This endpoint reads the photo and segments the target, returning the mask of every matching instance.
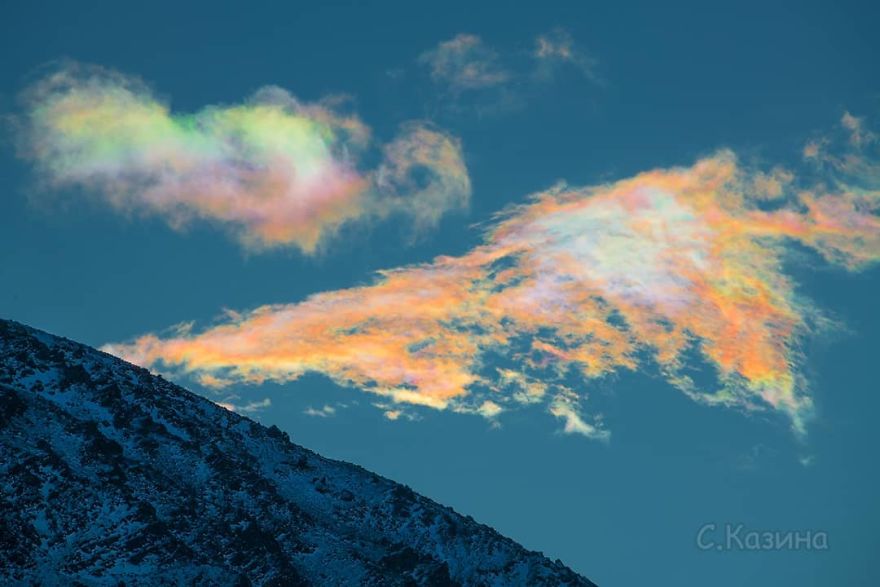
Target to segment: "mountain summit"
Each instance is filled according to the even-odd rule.
[[[29,585],[438,585],[594,585],[561,564],[526,549],[489,528],[358,466],[325,458],[295,444],[280,429],[264,427],[132,365],[95,349],[8,321],[0,320],[0,582]]]

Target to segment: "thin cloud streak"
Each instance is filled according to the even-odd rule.
[[[266,86],[241,105],[206,107],[193,114],[174,113],[139,80],[102,68],[69,63],[25,91],[26,113],[19,121],[19,153],[35,164],[39,180],[49,189],[79,187],[98,195],[118,211],[157,214],[178,228],[202,218],[227,227],[246,248],[257,250],[290,245],[312,254],[347,222],[382,219],[395,214],[413,215],[419,229],[430,229],[445,212],[467,208],[471,187],[458,140],[423,123],[408,123],[396,139],[384,148],[388,158],[380,164],[380,172],[359,170],[358,159],[370,145],[370,129],[355,116],[339,114],[328,103],[306,104],[281,88]],[[423,171],[431,178],[421,192],[408,190],[410,177]],[[407,150],[419,155],[406,157]]]
[[[313,295],[300,303],[268,306],[230,316],[220,324],[198,333],[186,331],[163,338],[150,333],[130,343],[107,345],[106,350],[135,363],[208,378],[216,384],[293,381],[308,372],[322,373],[338,383],[385,397],[385,401],[494,417],[518,405],[541,404],[563,423],[565,432],[601,439],[609,438],[600,414],[587,413],[589,383],[622,370],[653,370],[696,402],[752,410],[771,409],[786,416],[797,433],[803,433],[814,409],[808,386],[799,369],[801,340],[828,324],[820,311],[796,292],[796,285],[783,269],[793,245],[810,248],[827,261],[851,271],[863,270],[880,259],[880,192],[869,177],[820,168],[821,182],[803,183],[790,171],[778,167],[767,173],[744,168],[730,151],[721,151],[688,167],[652,170],[621,181],[590,187],[555,186],[500,214],[486,233],[484,243],[466,254],[381,272],[375,284]],[[860,161],[855,170],[871,169],[872,155],[863,144],[851,157],[832,161]],[[707,366],[715,375],[711,388],[687,375],[694,366]]]
[[[336,416],[336,407],[326,404],[319,408],[308,407],[303,413],[308,416],[325,418]]]
[[[271,401],[268,397],[262,400],[248,403],[242,405],[230,402],[229,401],[217,402],[218,405],[230,411],[241,413],[250,414],[261,411],[270,407],[271,407]]]

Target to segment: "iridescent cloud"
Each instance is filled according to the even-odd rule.
[[[811,248],[827,261],[852,271],[865,268],[880,259],[880,191],[863,177],[822,171],[822,180],[811,187],[780,167],[765,173],[743,168],[731,152],[722,151],[689,167],[653,170],[614,183],[584,188],[559,185],[498,216],[479,247],[460,257],[440,257],[429,263],[384,271],[372,285],[316,294],[296,304],[265,306],[246,313],[229,315],[222,323],[196,334],[186,329],[163,339],[151,333],[127,344],[108,345],[107,350],[136,363],[200,377],[206,385],[292,381],[309,372],[323,373],[339,383],[386,397],[383,401],[479,414],[493,419],[519,404],[542,404],[564,423],[564,431],[601,439],[609,436],[599,416],[586,414],[589,383],[622,369],[653,369],[695,401],[750,410],[771,409],[786,415],[796,431],[801,432],[813,409],[808,387],[799,371],[799,343],[824,321],[820,312],[799,294],[784,268],[792,243]],[[687,376],[693,366],[707,367],[716,374],[711,389]],[[871,161],[862,149],[859,170]]]
[[[265,87],[242,105],[207,107],[193,114],[174,113],[138,80],[96,67],[66,65],[26,91],[27,115],[21,120],[20,153],[35,163],[41,180],[50,188],[77,186],[96,193],[121,211],[144,211],[164,216],[172,226],[181,226],[198,217],[226,225],[244,245],[253,248],[293,245],[310,254],[345,222],[400,213],[413,214],[421,227],[428,227],[449,210],[467,207],[470,186],[458,141],[439,131],[413,122],[405,127],[401,136],[386,147],[390,158],[383,163],[381,176],[357,169],[358,156],[370,145],[369,130],[357,117],[339,114],[326,104],[305,104],[278,87]],[[431,179],[425,190],[402,197],[396,188],[421,167]],[[407,159],[406,148],[418,153]]]

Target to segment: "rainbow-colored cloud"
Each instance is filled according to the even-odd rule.
[[[566,431],[607,438],[600,418],[586,416],[582,406],[585,395],[563,383],[577,373],[584,385],[620,369],[657,368],[674,385],[696,401],[750,409],[771,408],[787,415],[796,431],[802,431],[813,408],[808,387],[799,372],[799,342],[824,320],[819,312],[799,294],[784,269],[791,243],[811,248],[828,262],[859,271],[880,259],[880,192],[873,176],[823,173],[823,180],[812,187],[801,186],[792,172],[777,167],[768,174],[743,168],[731,152],[722,151],[689,167],[655,170],[609,184],[583,188],[558,185],[499,215],[480,246],[460,257],[439,257],[430,263],[383,271],[373,285],[313,295],[300,303],[259,307],[199,333],[184,331],[165,339],[149,334],[127,344],[108,345],[105,350],[142,365],[159,366],[198,376],[207,386],[294,380],[308,372],[323,373],[339,383],[386,397],[389,401],[481,414],[492,419],[515,405],[541,403],[564,423]],[[718,383],[711,389],[700,388],[686,373],[694,356],[715,370]],[[875,170],[863,152],[851,158],[825,160]]]
[[[246,247],[259,248],[293,245],[310,254],[345,222],[400,213],[413,215],[421,228],[428,228],[447,211],[467,207],[471,185],[457,139],[424,124],[409,123],[395,141],[385,147],[388,156],[376,172],[359,171],[357,159],[370,143],[370,130],[356,117],[339,114],[326,104],[305,104],[278,87],[264,87],[242,105],[207,107],[193,114],[175,114],[140,81],[102,68],[68,64],[34,85],[24,94],[29,110],[21,121],[20,154],[36,163],[41,178],[51,187],[79,186],[98,193],[116,209],[157,213],[178,227],[197,217],[225,224]],[[403,193],[417,169],[430,179],[421,191]]]

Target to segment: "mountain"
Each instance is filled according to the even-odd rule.
[[[360,467],[326,458],[295,444],[277,427],[266,428],[132,365],[95,349],[12,322],[0,320],[0,583],[30,585],[438,585],[594,585],[561,564],[527,550],[489,528]]]

